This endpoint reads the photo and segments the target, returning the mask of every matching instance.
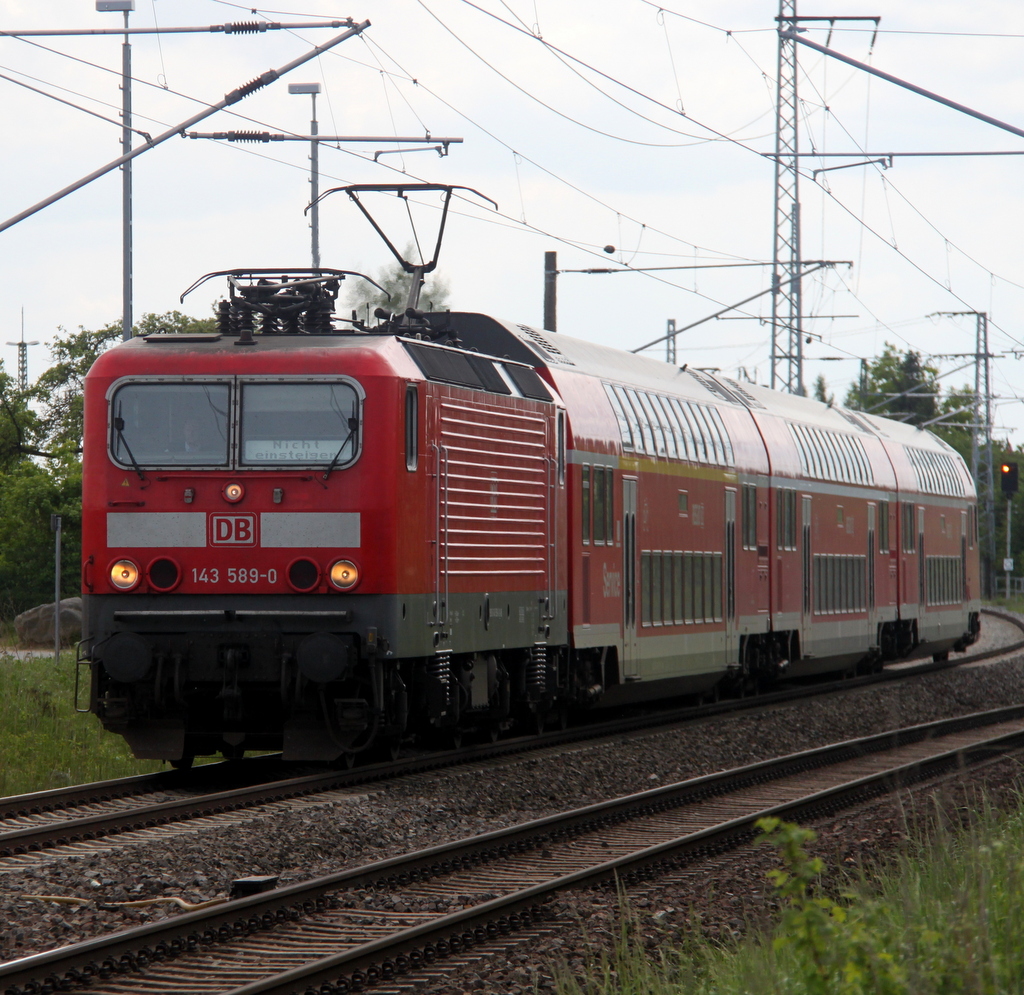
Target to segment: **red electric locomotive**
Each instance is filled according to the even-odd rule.
[[[186,764],[197,754],[281,748],[286,758],[333,760],[418,735],[453,740],[469,729],[495,736],[516,722],[536,728],[568,711],[771,683],[778,675],[854,669],[909,655],[943,656],[978,635],[979,575],[973,483],[959,455],[927,431],[476,314],[407,312],[337,330],[330,316],[344,272],[232,271],[215,335],[149,335],[115,347],[99,358],[86,379],[83,528],[84,659],[91,668],[91,707],[106,727],[125,736],[136,755]]]

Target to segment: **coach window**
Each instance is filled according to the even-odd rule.
[[[757,543],[757,491],[755,485],[743,484],[742,489],[742,544],[744,549],[756,549]]]
[[[606,393],[618,423],[621,443],[624,450],[633,450],[634,446],[632,435],[623,400],[620,396],[621,389],[609,384],[604,384]]]
[[[792,489],[778,488],[777,493],[777,548],[781,550],[792,550],[796,548],[796,491]]]
[[[295,382],[289,383],[247,383],[242,385],[240,462],[247,465],[277,465],[318,464],[330,467],[343,466],[354,461],[358,451],[359,398],[354,388],[347,383]]]
[[[655,551],[650,554],[651,564],[651,599],[650,620],[653,625],[663,625],[663,607],[664,581],[662,567],[663,563],[662,552]]]
[[[606,538],[605,521],[606,508],[605,477],[605,467],[594,465],[593,470],[592,494],[593,504],[593,539],[595,544],[604,544]]]
[[[418,461],[418,388],[414,385],[407,385],[405,397],[405,438],[406,464],[407,470],[413,471],[417,469]]]
[[[564,485],[565,481],[566,434],[565,417],[565,412],[560,410],[557,414],[556,433],[557,431],[557,472],[559,485]]]
[[[706,440],[709,462],[720,464],[725,464],[725,454],[714,423],[710,416],[710,409],[706,409],[701,405],[694,405],[694,410],[699,420],[702,433]]]
[[[911,502],[904,502],[902,506],[902,548],[904,553],[914,553],[916,549],[916,538],[914,528],[914,504]]]
[[[591,536],[591,466],[585,463],[581,469],[581,505],[582,539],[583,544],[589,544]]]
[[[110,451],[114,460],[123,466],[225,466],[228,462],[228,434],[230,387],[225,383],[152,383],[136,382],[119,387],[112,398]]]
[[[653,623],[651,581],[651,552],[642,552],[641,559],[642,625],[649,626]]]
[[[627,416],[629,420],[634,442],[635,452],[653,454],[654,450],[650,428],[643,424],[646,420],[639,400],[634,390],[625,387],[624,391]]]
[[[878,507],[878,549],[879,553],[887,553],[889,550],[889,501],[880,501]]]
[[[606,542],[610,545],[614,543],[615,537],[615,516],[614,481],[614,471],[612,467],[606,467],[604,476],[605,482],[605,530]]]
[[[675,415],[677,424],[679,426],[681,447],[680,458],[693,461],[697,459],[695,442],[692,429],[683,411],[683,404],[678,398],[670,398],[669,403]]]
[[[663,430],[655,407],[649,395],[642,391],[637,392],[646,419],[646,423],[650,436],[653,440],[652,454],[664,458],[667,454],[667,447]]]
[[[675,418],[670,414],[670,407],[667,399],[657,395],[652,395],[652,399],[658,409],[660,420],[663,427],[669,456],[676,459],[681,458],[680,451],[676,436]]]

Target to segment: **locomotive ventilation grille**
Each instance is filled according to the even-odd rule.
[[[468,403],[449,398],[440,403],[441,444],[444,452],[441,515],[442,549],[449,576],[510,575],[544,577],[546,572],[551,468],[546,456],[552,419],[550,415]]]

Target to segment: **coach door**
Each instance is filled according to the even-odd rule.
[[[801,652],[807,654],[811,645],[814,601],[814,587],[812,541],[812,500],[810,495],[801,495],[801,550],[802,582],[801,615]]]
[[[623,646],[622,675],[624,679],[637,678],[639,674],[639,647],[637,635],[636,532],[637,479],[623,478],[622,521],[622,540],[623,562],[622,569],[623,591],[622,599],[623,609]]]
[[[726,661],[738,660],[739,642],[736,615],[736,521],[737,491],[728,487],[725,492],[725,593],[726,651]]]
[[[873,624],[875,620],[876,596],[876,524],[877,504],[868,502],[867,509],[868,520],[867,537],[866,564],[867,575],[866,580],[866,604],[869,621]]]

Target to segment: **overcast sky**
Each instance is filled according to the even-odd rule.
[[[777,1],[769,0],[680,0],[663,7],[640,0],[356,0],[350,5],[314,0],[257,10],[221,0],[137,0],[132,27],[203,26],[241,21],[290,22],[349,16],[372,27],[192,130],[309,133],[310,97],[287,93],[287,83],[321,82],[317,111],[323,135],[462,136],[445,159],[430,150],[372,158],[388,145],[321,147],[321,187],[411,179],[468,185],[498,202],[498,211],[459,200],[449,221],[439,269],[451,287],[451,307],[542,325],[543,252],[557,249],[559,269],[768,262],[772,249],[774,135]],[[805,159],[802,180],[803,258],[851,262],[805,280],[807,385],[821,372],[841,400],[861,358],[875,356],[887,342],[931,355],[974,352],[974,317],[928,317],[940,311],[989,313],[998,434],[1024,443],[1024,364],[1011,350],[1024,350],[1024,157],[899,157],[902,152],[1024,151],[1024,140],[804,48],[800,49],[801,147],[806,151],[854,153],[850,159]],[[295,267],[309,264],[308,146],[299,142],[239,145],[175,137],[134,160],[135,315],[179,309],[205,317],[224,286],[210,283],[180,304],[179,294],[207,271],[241,267]],[[119,155],[121,38],[0,38],[1,220],[12,217]],[[1017,0],[883,0],[867,3],[842,1],[800,8],[804,14],[881,15],[878,35],[867,22],[839,24],[829,40],[834,49],[1017,127],[1024,127],[1024,5]],[[23,307],[26,338],[49,342],[58,326],[97,328],[121,314],[121,177],[116,171],[0,234],[0,342],[17,340]],[[284,64],[340,33],[329,28],[245,34],[201,33],[132,36],[134,127],[157,136],[259,74]],[[768,266],[559,276],[558,331],[630,350],[663,335],[669,318],[684,326],[769,287]],[[704,323],[679,338],[678,360],[769,383],[770,298],[764,295],[728,317]],[[321,208],[322,265],[376,273],[390,261],[386,249],[344,195],[334,195]],[[96,12],[94,0],[0,0],[0,29],[118,28],[123,15]],[[413,240],[408,217],[394,198],[379,200],[380,217],[400,247]],[[436,198],[421,198],[412,215],[425,253],[438,221]],[[947,385],[974,381],[966,359],[936,358]],[[897,154],[891,165],[859,165],[812,176],[813,169],[863,161],[858,152]],[[45,344],[30,349],[30,376],[48,363]],[[16,372],[16,349],[2,345],[5,368]],[[806,36],[825,45],[828,27],[813,27]]]

